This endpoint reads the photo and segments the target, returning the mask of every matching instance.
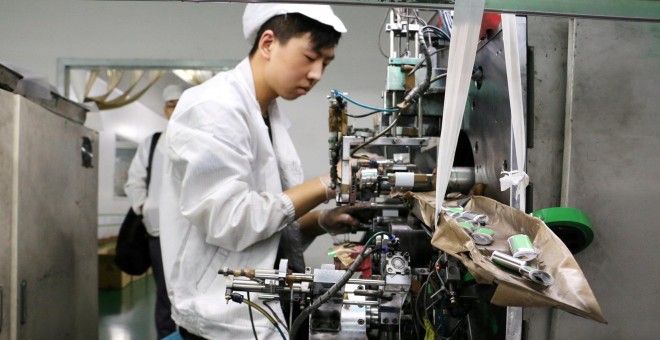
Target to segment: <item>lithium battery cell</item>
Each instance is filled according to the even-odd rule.
[[[476,245],[488,245],[492,243],[493,241],[494,231],[491,229],[482,227],[475,230],[471,235]]]
[[[523,260],[528,261],[534,259],[537,255],[532,243],[530,239],[527,235],[523,234],[517,234],[519,235],[514,235],[508,238],[508,243],[510,247],[511,253],[514,257]]]
[[[474,227],[474,225],[470,222],[458,222],[458,223],[467,233],[471,235],[473,231]]]

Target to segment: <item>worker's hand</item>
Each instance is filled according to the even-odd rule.
[[[320,227],[330,234],[333,235],[344,233],[349,233],[356,230],[360,225],[361,222],[367,222],[365,218],[365,212],[368,214],[374,214],[369,204],[351,206],[346,205],[335,208],[322,211],[318,218],[318,223]]]

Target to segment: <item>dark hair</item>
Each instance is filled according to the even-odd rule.
[[[251,57],[256,51],[261,37],[266,30],[272,30],[275,36],[282,45],[286,44],[291,38],[301,36],[309,32],[311,36],[314,51],[319,51],[324,48],[337,46],[342,33],[336,32],[332,26],[326,25],[308,17],[298,13],[287,13],[289,14],[278,15],[271,18],[262,25],[258,31],[254,42],[249,54]]]

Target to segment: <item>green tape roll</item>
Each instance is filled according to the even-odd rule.
[[[564,243],[573,254],[580,252],[590,245],[594,237],[593,231],[590,220],[585,213],[578,209],[566,207],[556,207],[534,211],[532,215],[542,220]]]

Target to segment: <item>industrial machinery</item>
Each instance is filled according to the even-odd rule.
[[[411,207],[401,194],[410,191],[432,191],[437,140],[440,131],[447,65],[447,52],[452,30],[452,18],[448,11],[424,11],[402,8],[391,9],[385,29],[389,36],[390,46],[386,88],[383,94],[383,108],[368,107],[357,102],[337,89],[329,95],[329,156],[332,188],[336,190],[336,205],[362,205],[360,216],[364,236],[358,244],[338,245],[334,250],[345,253],[343,259],[303,273],[287,272],[287,261],[283,260],[276,269],[222,268],[219,273],[226,276],[227,300],[245,301],[241,292],[259,292],[262,300],[274,300],[300,304],[300,315],[289,321],[289,336],[295,339],[304,324],[309,323],[309,339],[360,339],[421,338],[425,336],[456,339],[501,338],[503,330],[499,327],[502,308],[488,305],[491,287],[477,284],[457,259],[432,247],[430,241],[433,229],[411,213]],[[461,133],[448,191],[466,194],[477,181],[478,174],[469,135],[481,136],[480,132],[472,130]],[[374,129],[355,128],[349,125],[348,118],[375,117]],[[474,87],[481,87],[483,69],[476,65],[473,73]],[[367,114],[349,113],[349,104],[369,109]],[[510,145],[504,142],[501,153],[508,154]],[[286,323],[272,320],[279,329]],[[487,176],[481,176],[480,180],[488,180]],[[432,17],[427,22],[422,16]]]

